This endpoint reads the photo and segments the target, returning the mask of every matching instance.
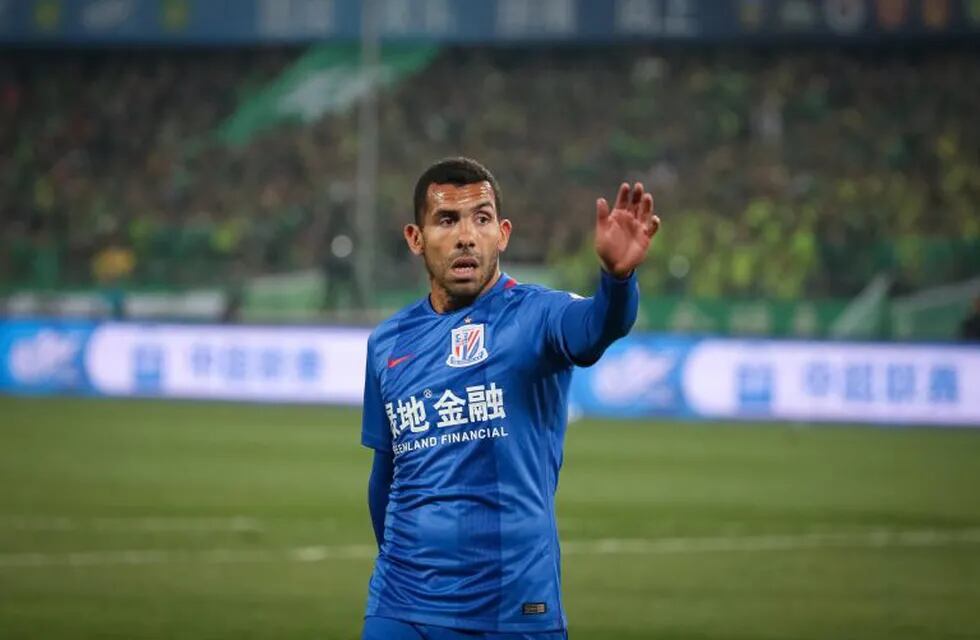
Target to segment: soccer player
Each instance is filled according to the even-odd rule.
[[[375,452],[369,484],[369,508],[379,551],[369,588],[363,640],[555,640],[568,637],[560,592],[560,559],[554,504],[566,425],[566,397],[573,366],[593,365],[613,341],[627,334],[636,317],[639,293],[634,269],[642,262],[661,221],[653,213],[653,199],[640,184],[621,184],[612,210],[602,197],[596,203],[595,247],[602,267],[599,288],[592,299],[520,283],[500,271],[498,255],[506,249],[513,225],[501,216],[501,191],[493,175],[477,161],[458,157],[433,164],[419,177],[414,194],[415,221],[403,230],[411,253],[422,257],[430,278],[430,294],[384,321],[369,337],[361,441]],[[545,193],[540,206],[550,206]]]

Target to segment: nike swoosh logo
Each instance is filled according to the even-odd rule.
[[[412,354],[408,354],[400,357],[388,360],[388,368],[393,368],[404,361],[412,357]]]

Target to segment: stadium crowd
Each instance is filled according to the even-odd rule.
[[[651,290],[717,295],[786,297],[854,295],[878,272],[890,272],[906,290],[980,274],[980,124],[980,70],[975,49],[830,51],[702,49],[667,50],[627,47],[583,50],[446,50],[413,79],[383,91],[380,102],[379,246],[384,257],[381,286],[397,285],[408,257],[399,229],[411,216],[411,189],[420,170],[437,157],[462,154],[478,158],[495,172],[502,186],[504,210],[517,227],[508,260],[551,263],[566,287],[587,288],[595,269],[588,238],[597,195],[609,196],[623,178],[643,180],[654,192],[665,223],[661,244],[642,275]],[[244,98],[272,79],[303,52],[289,48],[240,51],[6,52],[0,83],[0,283],[36,287],[74,286],[115,279],[134,284],[192,285],[331,264],[330,238],[352,233],[357,145],[357,114],[335,112],[309,124],[288,124],[266,131],[239,148],[216,143],[213,132]]]

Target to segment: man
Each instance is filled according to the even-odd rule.
[[[369,590],[363,640],[565,639],[566,620],[560,597],[560,562],[554,506],[566,421],[566,397],[573,365],[592,365],[612,342],[628,333],[635,319],[639,295],[634,270],[642,262],[661,221],[653,213],[653,201],[640,184],[621,186],[612,210],[604,199],[597,200],[595,247],[603,269],[596,297],[587,299],[537,286],[520,284],[499,270],[499,254],[507,248],[512,222],[501,217],[501,190],[489,170],[471,159],[455,158],[434,163],[419,179],[414,192],[415,222],[403,229],[410,251],[423,258],[430,280],[430,294],[382,323],[369,338],[361,443],[375,450],[369,489],[369,505],[379,551]]]

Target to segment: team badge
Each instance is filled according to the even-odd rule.
[[[446,364],[451,367],[467,367],[478,363],[488,358],[488,353],[485,347],[485,337],[484,324],[467,324],[451,330],[451,349]]]

